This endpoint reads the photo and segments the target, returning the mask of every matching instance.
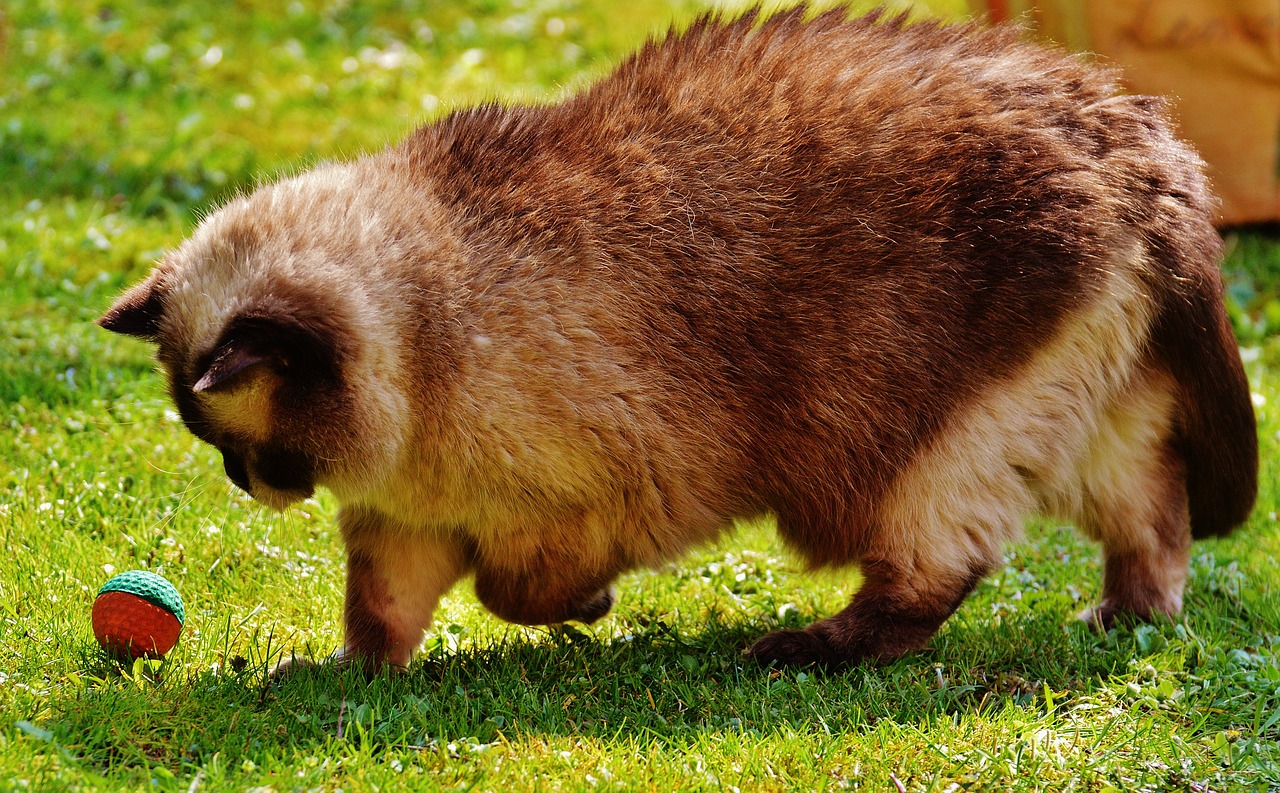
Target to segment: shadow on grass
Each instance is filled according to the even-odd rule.
[[[266,681],[267,658],[223,670],[186,673],[179,668],[118,672],[102,658],[87,657],[82,674],[88,684],[55,707],[54,736],[87,766],[100,770],[158,763],[177,770],[201,767],[217,753],[224,764],[313,752],[412,750],[480,751],[492,742],[568,738],[605,742],[626,739],[684,747],[708,734],[767,735],[868,730],[881,721],[922,725],[936,719],[1011,707],[1043,711],[1045,685],[1058,692],[1086,689],[1130,657],[1125,647],[1111,652],[1082,626],[1064,627],[1056,615],[1029,616],[996,628],[959,621],[936,638],[933,647],[892,664],[834,672],[762,669],[741,651],[774,625],[715,618],[690,635],[655,621],[633,635],[603,641],[572,627],[537,636],[515,631],[493,644],[450,651],[436,638],[406,674],[365,680],[356,670],[321,667],[298,672],[273,686]]]

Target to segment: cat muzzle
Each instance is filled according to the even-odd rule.
[[[253,496],[248,472],[243,459],[239,454],[226,449],[220,449],[223,457],[224,470],[228,478],[238,487]]]

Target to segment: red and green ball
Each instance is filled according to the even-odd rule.
[[[92,608],[92,626],[99,644],[109,653],[119,658],[161,657],[176,645],[185,617],[183,604],[175,587],[163,577],[150,571],[134,570],[113,576],[99,591]]]

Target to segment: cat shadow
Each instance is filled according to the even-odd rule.
[[[359,723],[361,735],[379,735],[379,724],[397,724],[393,731],[382,730],[388,746],[429,746],[461,741],[476,745],[523,735],[615,738],[621,731],[676,743],[707,732],[770,734],[778,731],[855,730],[883,720],[919,724],[939,716],[1008,706],[1045,709],[1045,691],[1071,688],[1083,677],[1105,674],[1116,662],[1098,659],[1099,638],[1083,626],[1064,626],[1058,616],[1030,617],[990,637],[990,626],[959,624],[942,632],[929,648],[895,662],[836,670],[763,667],[742,652],[757,638],[778,625],[716,619],[689,633],[657,621],[630,635],[602,639],[573,626],[552,630],[541,636],[515,631],[496,642],[450,648],[445,640],[433,640],[406,673],[365,678],[356,670],[322,665],[275,682],[264,677],[260,684],[261,706],[288,711],[301,722],[314,722],[325,736],[344,736]]]
[[[626,739],[683,750],[710,735],[768,739],[775,735],[854,732],[873,728],[879,722],[920,726],[937,720],[1015,707],[1042,714],[1074,696],[1083,695],[1135,655],[1134,632],[1099,637],[1084,626],[1064,623],[1060,610],[1029,611],[1001,621],[987,618],[984,609],[965,609],[948,623],[928,648],[893,663],[840,670],[762,668],[742,651],[767,630],[802,626],[800,614],[781,620],[715,616],[695,625],[632,618],[637,630],[622,637],[599,629],[569,627],[541,632],[512,629],[497,639],[433,638],[407,672],[366,678],[355,666],[320,665],[273,680],[267,672],[277,658],[231,659],[216,669],[192,670],[176,658],[107,673],[107,660],[91,653],[84,660],[82,678],[91,690],[74,692],[50,707],[58,715],[49,741],[74,740],[79,765],[104,772],[162,758],[194,769],[213,762],[236,765],[278,753],[331,752],[340,744],[371,753],[434,752],[442,761],[502,744],[567,739],[606,744]]]

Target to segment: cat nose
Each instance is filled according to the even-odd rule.
[[[239,488],[252,495],[247,469],[241,456],[232,451],[224,449],[222,451],[225,472],[229,479]]]

